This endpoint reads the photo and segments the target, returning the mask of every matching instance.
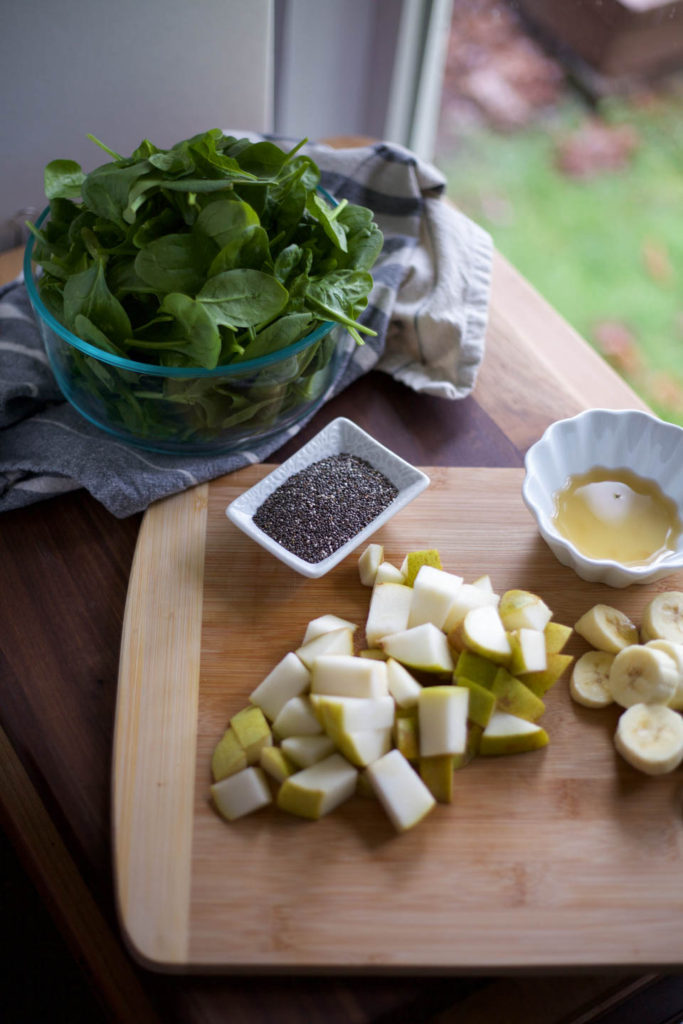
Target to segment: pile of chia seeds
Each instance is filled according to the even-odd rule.
[[[315,462],[292,476],[269,496],[256,511],[253,518],[254,524],[288,550],[307,562],[316,563],[331,555],[385,510],[397,496],[398,490],[384,475],[358,456],[341,453]]]

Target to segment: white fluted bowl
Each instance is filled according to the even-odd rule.
[[[536,519],[540,533],[559,561],[572,569],[584,580],[603,583],[616,588],[653,582],[683,568],[683,530],[676,549],[649,565],[633,566],[606,559],[600,560],[586,557],[556,529],[553,520],[555,493],[565,486],[570,475],[587,472],[595,466],[603,466],[609,469],[627,468],[639,476],[655,481],[664,493],[676,503],[679,517],[683,523],[683,429],[642,411],[594,409],[552,424],[537,443],[528,450],[525,460],[526,473],[522,489],[523,500]]]

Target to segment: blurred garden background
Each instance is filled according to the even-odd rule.
[[[639,75],[607,80],[558,56],[522,17],[515,3],[498,0],[455,0],[446,68],[435,161],[447,177],[449,196],[460,208],[490,232],[497,247],[598,351],[617,369],[660,416],[683,425],[683,66],[655,76]],[[680,21],[671,30],[681,31]]]

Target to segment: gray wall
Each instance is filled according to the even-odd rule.
[[[23,207],[44,205],[42,172],[46,163],[57,157],[77,159],[87,171],[108,158],[85,137],[90,131],[118,152],[128,153],[146,136],[162,147],[211,127],[262,130],[272,127],[272,0],[13,0],[5,0],[0,21],[0,81],[3,87],[0,114],[0,225]]]

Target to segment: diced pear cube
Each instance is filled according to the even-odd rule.
[[[547,655],[559,653],[563,650],[570,638],[573,632],[573,628],[553,621],[549,621],[544,630]]]
[[[464,578],[424,564],[419,570],[414,581],[412,598],[408,622],[408,628],[431,622],[440,629],[442,628],[450,609],[463,582]]]
[[[526,674],[523,678],[524,684],[540,698],[557,682],[573,661],[573,656],[560,653],[548,653],[547,658],[547,667],[545,671]]]
[[[383,561],[378,568],[375,579],[375,585],[388,582],[400,584],[404,584],[404,578],[401,570],[390,562]]]
[[[493,755],[504,755],[525,752],[541,748],[547,744],[549,740],[547,732],[537,724],[501,711],[494,712],[480,739],[479,748],[479,754],[486,756]]]
[[[532,721],[537,720],[545,712],[545,706],[542,700],[537,696],[525,685],[523,681],[513,676],[506,669],[500,668],[490,690],[496,699],[496,710],[520,717]]]
[[[357,730],[352,732],[348,732],[331,727],[329,733],[339,752],[353,764],[360,767],[364,767],[370,764],[389,751],[392,745],[392,729]]]
[[[488,606],[471,610],[466,616],[459,628],[464,646],[470,650],[492,661],[505,665],[509,664],[512,654],[512,649],[506,632],[496,607]]]
[[[467,741],[464,753],[453,757],[453,765],[455,770],[460,770],[472,761],[478,752],[481,735],[483,734],[483,727],[469,719],[467,730]]]
[[[432,757],[421,757],[419,761],[419,771],[422,779],[436,800],[441,803],[451,803],[453,799],[454,779],[454,758],[450,754]]]
[[[377,585],[373,588],[366,625],[366,638],[368,646],[377,647],[384,636],[406,629],[412,596],[412,588],[396,583],[383,583]]]
[[[266,773],[279,783],[298,770],[298,766],[294,763],[280,747],[276,746],[262,748],[260,756],[260,765]]]
[[[394,725],[394,742],[396,747],[408,761],[416,761],[419,757],[419,737],[417,709],[413,708],[410,714],[397,716]]]
[[[483,587],[473,584],[463,583],[456,593],[445,618],[442,627],[447,634],[455,630],[462,622],[468,612],[476,608],[491,606],[496,606],[499,599],[497,595]]]
[[[406,555],[402,564],[400,570],[404,577],[407,586],[412,587],[416,576],[420,569],[424,565],[429,565],[442,570],[442,565],[439,553],[437,549],[424,549],[410,552]]]
[[[248,767],[246,753],[236,736],[233,729],[229,727],[215,747],[212,756],[211,766],[213,779],[216,782]]]
[[[383,546],[379,544],[371,543],[365,549],[359,558],[358,564],[360,580],[362,585],[371,587],[374,585],[378,569],[384,558],[384,550]]]
[[[289,736],[284,738],[281,743],[281,748],[285,755],[296,765],[301,768],[307,767],[318,762],[333,753],[335,749],[335,745],[331,738],[323,733],[318,735],[309,735]]]
[[[305,692],[310,684],[310,675],[309,671],[302,662],[293,652],[289,652],[251,693],[249,698],[252,703],[260,708],[271,721],[275,719],[288,700]]]
[[[297,649],[296,654],[308,669],[312,669],[314,662],[322,655],[330,656],[334,655],[345,656],[353,655],[353,630],[347,627],[320,634]]]
[[[414,769],[397,749],[393,749],[367,767],[366,774],[374,791],[396,830],[402,832],[416,825],[432,810],[436,803],[432,794]]]
[[[273,732],[280,739],[290,736],[303,735],[315,735],[322,732],[322,727],[307,695],[293,698],[285,704],[273,724]]]
[[[213,784],[210,789],[214,804],[221,815],[230,822],[251,813],[272,802],[272,796],[263,770],[259,767],[252,766]]]
[[[466,748],[469,691],[464,687],[448,685],[423,687],[418,704],[420,757],[428,757],[463,754]]]
[[[328,721],[337,728],[346,731],[389,728],[393,725],[395,713],[395,703],[391,696],[372,698],[343,697],[320,694],[311,694],[310,700],[319,718],[322,713],[323,726]]]
[[[315,660],[311,676],[311,693],[338,696],[368,698],[377,698],[388,695],[386,663],[381,661],[350,656],[322,656]]]
[[[253,765],[259,762],[260,752],[263,747],[272,744],[272,736],[270,727],[260,707],[252,706],[243,709],[234,715],[230,721],[230,725],[239,743],[245,751],[248,765]]]
[[[499,606],[499,614],[506,630],[510,631],[522,628],[529,628],[543,631],[552,617],[552,612],[541,598],[537,595],[524,590],[513,589],[506,592],[502,595]]]
[[[283,810],[310,819],[318,819],[333,810],[340,804],[353,795],[356,787],[358,772],[341,754],[335,753],[317,763],[294,774],[284,781],[277,795],[277,806]]]
[[[455,685],[469,689],[468,720],[482,727],[486,726],[496,706],[496,698],[490,689],[465,677],[455,676]]]
[[[495,594],[494,588],[490,576],[486,574],[473,581],[472,586],[479,588],[490,594]],[[498,595],[495,595],[499,599]]]
[[[544,671],[547,667],[547,661],[545,637],[544,633],[540,631],[526,628],[521,628],[508,633],[508,637],[512,651],[512,655],[508,669],[515,675],[521,675],[531,672]]]
[[[500,666],[494,662],[466,649],[459,654],[455,669],[455,676],[458,680],[461,676],[486,687],[490,687]]]
[[[443,632],[431,623],[427,623],[384,637],[381,643],[383,650],[391,657],[411,668],[441,675],[450,675],[454,669],[453,661],[446,637]]]
[[[393,658],[389,658],[387,662],[387,677],[389,692],[399,707],[408,708],[416,706],[422,689],[421,685],[400,662]]]
[[[301,644],[305,646],[311,641],[322,635],[342,629],[349,629],[354,633],[357,628],[356,624],[332,614],[326,614],[311,620],[308,624]]]

